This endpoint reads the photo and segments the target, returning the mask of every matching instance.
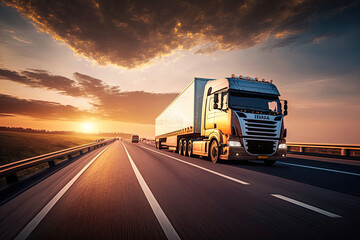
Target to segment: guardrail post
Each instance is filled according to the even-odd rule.
[[[80,151],[80,155],[83,155],[83,151],[81,149]]]
[[[304,151],[304,147],[300,146],[299,148],[299,152],[303,153]]]
[[[14,183],[18,181],[18,178],[15,172],[14,174],[13,174],[6,176],[5,177],[6,183],[9,184]]]
[[[68,156],[67,154],[68,160],[72,160],[72,155],[70,153]]]
[[[348,156],[349,154],[349,150],[345,148],[341,148],[341,156]]]
[[[50,168],[56,167],[55,166],[55,164],[54,159],[53,161],[49,161],[48,164]]]
[[[88,152],[92,151],[91,150],[91,147],[88,147]]]

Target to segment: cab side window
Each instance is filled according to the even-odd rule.
[[[211,96],[208,98],[208,111],[212,111],[213,110],[214,98],[215,97]]]
[[[222,99],[220,100],[222,100],[221,104],[221,108],[224,110],[228,109],[228,92],[224,92],[220,95],[222,95]]]

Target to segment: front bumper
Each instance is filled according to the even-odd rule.
[[[224,147],[223,152],[225,154],[220,155],[220,159],[225,160],[285,160],[286,158],[287,150],[285,149],[277,149],[277,150],[274,155],[269,156],[260,154],[255,156],[256,155],[250,155],[245,151],[244,147],[231,147],[228,146]]]

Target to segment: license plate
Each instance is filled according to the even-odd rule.
[[[257,159],[268,159],[268,156],[257,156]]]

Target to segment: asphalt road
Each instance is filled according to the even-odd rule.
[[[360,162],[337,159],[292,155],[286,161],[278,162],[272,167],[266,166],[261,162],[228,162],[221,164],[214,164],[206,159],[185,157],[166,150],[157,150],[152,145],[117,141],[112,144],[86,154],[0,206],[0,239],[167,239],[360,239]]]

